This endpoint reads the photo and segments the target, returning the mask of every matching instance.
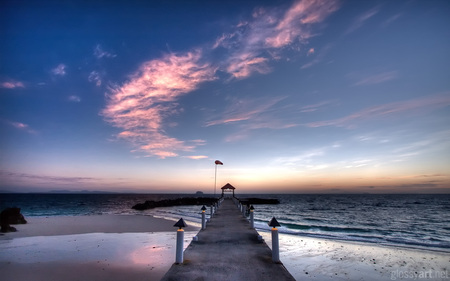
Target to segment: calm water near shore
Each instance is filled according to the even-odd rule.
[[[282,203],[278,205],[255,205],[255,224],[258,230],[269,230],[267,223],[274,215],[282,225],[279,232],[303,236],[404,246],[422,248],[435,249],[450,252],[450,195],[301,195],[268,195],[238,195],[243,197],[278,198]],[[137,215],[151,215],[159,217],[177,219],[182,217],[189,221],[200,223],[200,206],[167,207],[141,211],[130,209],[134,204],[143,202],[147,200],[157,200],[193,196],[188,194],[157,194],[153,195],[149,194],[0,194],[0,209],[16,206],[21,208],[24,216],[54,216],[108,214]]]

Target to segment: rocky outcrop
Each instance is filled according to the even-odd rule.
[[[261,198],[244,198],[238,200],[244,205],[248,205],[265,204],[278,204],[281,202],[277,199]]]
[[[20,212],[20,208],[19,208],[13,207],[15,208],[7,208],[3,210],[0,214],[0,218],[1,232],[15,232],[17,229],[9,225],[14,224],[26,224],[27,222],[24,217]]]
[[[154,208],[159,207],[182,206],[183,205],[210,205],[215,203],[219,200],[217,198],[205,197],[185,197],[187,198],[170,199],[158,201],[147,201],[144,203],[139,203],[133,206],[132,209],[139,210],[145,210]]]

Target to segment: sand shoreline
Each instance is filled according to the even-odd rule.
[[[173,231],[177,228],[173,228],[174,221],[160,218],[156,218],[152,216],[136,215],[90,215],[86,216],[60,216],[38,217],[27,217],[28,224],[13,225],[19,231],[7,233],[1,236],[0,239],[10,238],[8,239],[36,236],[46,236],[63,235],[93,233],[135,233],[150,232]],[[199,227],[195,224],[189,224],[185,231],[198,231]]]
[[[175,258],[175,241],[176,229],[173,225],[174,221],[139,215],[95,215],[91,216],[27,217],[29,223],[25,225],[16,225],[18,232],[10,233],[0,236],[0,270],[3,274],[1,279],[6,281],[37,280],[118,280],[159,280],[171,266]],[[450,254],[446,253],[373,244],[348,242],[280,234],[280,257],[285,266],[297,280],[421,280],[450,280]],[[189,243],[200,228],[193,223],[185,232],[185,248]],[[271,246],[270,233],[260,231],[269,246]]]

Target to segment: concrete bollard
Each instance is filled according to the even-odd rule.
[[[175,262],[179,264],[182,263],[183,263],[183,257],[184,239],[184,230],[182,229],[178,229],[177,232],[176,252],[176,260]]]
[[[202,230],[206,229],[206,215],[205,210],[206,212],[206,207],[204,206],[201,208],[202,212]]]
[[[271,235],[272,233],[272,261],[276,263],[278,263],[280,262],[279,253],[279,243],[278,230],[276,227],[281,225],[277,221],[274,216],[270,222],[269,221],[269,226],[272,226]]]
[[[182,263],[183,263],[184,257],[183,258],[184,238],[184,231],[182,228],[187,226],[182,218],[173,226],[179,227],[179,229],[177,231],[176,250],[176,258],[175,263],[179,264]]]
[[[252,204],[250,207],[250,226],[253,230],[255,228],[254,225],[254,208]]]

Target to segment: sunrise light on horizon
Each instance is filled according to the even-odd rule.
[[[230,183],[241,193],[450,193],[450,1],[336,1],[332,0],[272,1],[112,1],[81,2],[77,1],[6,1],[0,3],[1,38],[0,89],[0,192],[94,191],[160,193],[213,193],[215,160],[224,162],[217,170],[217,187]]]

